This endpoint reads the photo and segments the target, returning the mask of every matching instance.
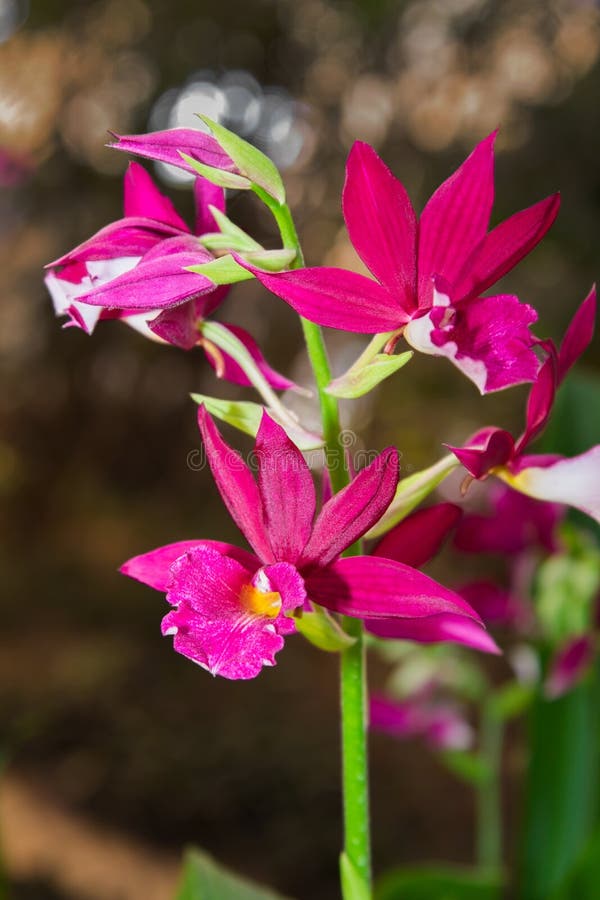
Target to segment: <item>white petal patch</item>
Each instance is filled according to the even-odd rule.
[[[404,337],[411,346],[418,351],[429,355],[442,356],[447,358],[464,374],[475,384],[479,391],[483,394],[486,386],[488,373],[484,361],[463,356],[457,360],[458,346],[454,341],[448,341],[440,346],[433,343],[430,335],[435,330],[429,314],[411,320],[404,328]],[[435,327],[438,331],[451,323],[455,313],[451,305],[449,296],[440,292],[434,286],[433,307],[447,307],[448,311],[439,326]]]
[[[579,509],[600,523],[600,444],[585,453],[573,458],[561,460],[545,468],[533,467],[524,469],[516,475],[502,474],[503,480],[522,492],[537,499],[566,504]]]

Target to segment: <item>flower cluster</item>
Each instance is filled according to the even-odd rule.
[[[401,337],[415,350],[449,359],[483,394],[526,382],[531,383],[524,434],[517,440],[500,428],[484,428],[462,447],[452,447],[452,466],[464,465],[471,480],[494,475],[521,492],[546,502],[572,504],[600,521],[600,446],[571,460],[525,453],[547,423],[558,386],[592,338],[596,292],[589,292],[559,348],[531,332],[538,313],[513,294],[484,294],[542,240],[558,213],[559,197],[553,194],[489,230],[494,194],[494,133],[482,141],[460,167],[431,197],[418,220],[407,192],[369,145],[356,142],[348,158],[342,206],[350,239],[373,278],[333,267],[304,268],[279,173],[265,156],[217,124],[208,122],[213,134],[180,128],[146,135],[114,136],[116,149],[179,166],[195,174],[196,222],[191,230],[141,166],[132,162],[125,176],[124,216],[50,265],[46,280],[57,312],[90,334],[99,320],[120,319],[148,336],[187,350],[200,346],[221,378],[260,389],[268,410],[249,403],[200,405],[198,421],[214,480],[251,551],[213,540],[184,540],[135,557],[121,571],[165,593],[170,610],[163,619],[162,633],[173,636],[175,649],[212,673],[235,679],[252,678],[273,661],[286,636],[298,631],[325,649],[342,649],[353,642],[344,629],[345,617],[360,619],[372,635],[424,643],[452,641],[492,653],[499,651],[483,625],[484,589],[461,596],[421,572],[461,513],[455,505],[443,504],[395,516],[396,526],[366,553],[355,545],[379,527],[407,486],[399,480],[397,451],[390,447],[318,508],[312,475],[297,445],[294,417],[272,392],[296,387],[269,366],[251,336],[234,324],[206,325],[232,283],[254,277],[311,323],[375,336],[373,344],[340,381],[318,385],[322,405],[337,394],[350,397],[365,393],[411,357],[393,353]],[[225,189],[253,190],[276,217],[284,247],[268,252],[225,215]],[[219,434],[208,410],[256,437],[257,479]],[[542,540],[548,541],[554,505],[546,505],[535,522]],[[435,487],[439,479],[423,482],[412,509]],[[420,717],[418,726],[427,729],[433,720]],[[326,428],[316,443],[331,441]],[[518,528],[504,536],[518,542]]]

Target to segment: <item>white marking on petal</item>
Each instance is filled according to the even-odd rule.
[[[265,569],[259,569],[255,576],[253,580],[254,587],[264,593],[269,593],[271,590],[271,585],[269,580],[264,570]]]
[[[176,625],[172,625],[174,626],[170,626],[164,633],[164,636],[173,636],[177,634],[179,629]]]
[[[563,459],[547,467],[532,467],[524,469],[516,475],[502,472],[500,477],[518,490],[537,499],[570,505],[582,511],[600,523],[600,444],[585,453],[570,459]]]

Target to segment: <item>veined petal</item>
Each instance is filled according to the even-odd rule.
[[[140,217],[131,217],[118,220],[102,228],[90,238],[61,257],[46,266],[47,269],[66,265],[76,262],[85,262],[91,260],[107,260],[131,256],[141,257],[163,240],[181,235],[181,231],[170,224],[163,224],[152,219]]]
[[[434,287],[434,307],[423,316],[414,319],[406,326],[404,334],[408,342],[416,349],[429,354],[445,356],[475,384],[482,394],[506,388],[517,384],[535,380],[539,367],[539,361],[533,349],[533,338],[528,328],[538,319],[534,308],[521,303],[516,296],[506,295],[481,298],[453,305],[449,296]]]
[[[427,643],[449,642],[458,643],[485,652],[496,654],[502,653],[494,640],[480,624],[464,616],[450,613],[441,613],[416,619],[366,619],[365,624],[367,631],[381,638],[409,640],[419,643]]]
[[[249,271],[270,291],[285,301],[302,316],[320,325],[358,333],[378,333],[395,330],[408,320],[408,316],[388,291],[373,280],[362,275],[337,268],[321,267],[299,269],[287,272],[268,273],[251,265],[237,254],[233,254],[238,264]]]
[[[149,173],[139,164],[131,161],[124,178],[124,212],[126,217],[145,217],[171,226],[183,232],[188,232],[189,230],[185,222],[177,212],[171,200],[160,192]]]
[[[433,616],[442,613],[461,615],[480,621],[478,614],[457,594],[417,570],[398,562],[378,557],[357,556],[340,559],[327,567],[310,572],[305,579],[309,598],[335,612],[363,619],[385,619],[394,618],[409,619]]]
[[[215,288],[214,282],[204,276],[188,271],[187,267],[198,264],[198,254],[188,251],[169,253],[165,250],[165,254],[151,258],[147,255],[135,268],[81,296],[80,302],[111,308],[125,308],[133,310],[156,310],[177,305],[194,296],[212,292]]]
[[[303,602],[302,593],[295,582],[291,597],[273,590],[267,567],[253,574],[235,560],[206,547],[198,547],[188,551],[174,562],[171,568],[172,578],[166,600],[175,608],[162,620],[162,633],[174,636],[174,648],[212,673],[231,679],[247,679],[255,677],[263,667],[275,665],[275,654],[283,647],[283,639],[278,628],[281,619],[285,630],[289,624],[284,614]],[[280,570],[278,585],[288,585]],[[290,567],[292,578],[298,574]]]
[[[539,465],[528,465],[528,457],[521,458],[518,472],[512,473],[507,469],[501,469],[495,473],[514,488],[538,499],[568,505],[580,510],[600,524],[600,444],[584,453],[571,459],[561,459],[543,467]]]
[[[314,565],[325,566],[338,557],[340,553],[365,534],[368,529],[378,521],[391,502],[398,484],[399,463],[397,449],[388,447],[371,463],[359,472],[349,485],[333,496],[326,502],[317,518],[310,538],[302,554],[300,565],[310,567]]]
[[[175,560],[182,556],[188,551],[198,547],[205,547],[235,560],[249,571],[255,571],[261,564],[257,557],[247,551],[230,544],[218,541],[208,540],[187,540],[164,545],[144,554],[131,558],[120,567],[120,572],[159,591],[167,592],[171,581],[171,567]]]
[[[419,295],[428,299],[430,292],[430,277],[441,276],[451,283],[455,281],[463,266],[475,247],[479,245],[487,231],[494,197],[493,168],[494,163],[493,148],[496,131],[480,143],[455,173],[438,188],[428,202],[421,216],[419,226],[418,253]]]
[[[555,194],[515,214],[494,228],[474,251],[466,262],[454,285],[457,297],[462,298],[476,296],[482,293],[510,271],[540,242],[553,223],[558,213],[560,202],[560,194]]]
[[[561,344],[558,356],[558,383],[561,383],[571,367],[578,359],[589,345],[593,337],[596,312],[596,290],[594,285],[588,295],[578,309],[569,326]]]
[[[494,427],[488,427],[478,432],[461,448],[445,445],[457,458],[460,462],[474,478],[480,479],[497,467],[506,465],[512,458],[514,454],[514,440],[511,434],[505,430]]]
[[[181,128],[176,128],[138,135],[124,135],[112,134],[116,141],[108,145],[112,148],[173,165],[191,172],[192,168],[182,159],[180,153],[183,152],[204,164],[229,171],[236,171],[233,161],[225,154],[212,136],[200,130]]]
[[[408,312],[416,308],[416,246],[417,224],[415,213],[405,188],[368,144],[356,141],[348,157],[342,202],[345,221],[351,241],[363,261],[375,277],[386,286],[391,293],[399,298],[401,304]]]
[[[556,359],[551,355],[546,360],[539,371],[530,391],[528,398],[526,412],[526,426],[524,432],[516,443],[515,454],[520,454],[545,428],[551,412],[555,397],[557,382]]]
[[[298,559],[311,534],[316,502],[314,484],[309,468],[301,453],[288,437],[285,431],[264,411],[256,439],[255,452],[258,463],[258,486],[262,502],[265,524],[275,559],[293,563]]]
[[[211,471],[224,502],[232,517],[262,562],[275,562],[266,530],[261,498],[256,484],[250,471],[239,454],[226,444],[204,407],[200,406],[198,410],[198,421]]]
[[[201,177],[197,177],[194,182],[194,195],[196,215],[195,224],[195,234],[200,235],[215,231],[216,226],[215,219],[209,207],[213,206],[221,212],[225,212],[225,192],[223,188],[210,182],[206,179]]]
[[[439,551],[443,542],[461,518],[462,511],[457,505],[450,503],[441,503],[414,512],[398,524],[379,541],[372,551],[372,555],[395,560],[415,568],[419,568],[433,558]]]
[[[254,338],[244,329],[231,323],[221,322],[222,326],[228,329],[246,348],[254,360],[259,370],[272,388],[276,390],[292,390],[303,391],[296,384],[272,368],[267,362]],[[245,386],[250,386],[250,381],[239,365],[227,354],[223,352],[223,370],[222,379]],[[211,365],[215,365],[214,361],[209,354],[208,358]]]

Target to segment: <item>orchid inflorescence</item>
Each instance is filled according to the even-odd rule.
[[[494,193],[494,133],[482,140],[459,168],[432,195],[418,219],[404,187],[369,145],[357,141],[348,157],[342,207],[349,238],[372,277],[338,268],[305,266],[280,175],[268,158],[220,125],[204,119],[213,134],[187,128],[114,138],[113,148],[193,172],[196,221],[190,229],[141,165],[132,161],[124,178],[124,215],[48,266],[46,281],[57,313],[90,335],[100,321],[119,319],[154,340],[188,350],[201,346],[218,377],[258,390],[263,404],[199,397],[198,422],[211,472],[228,511],[250,546],[250,551],[213,539],[183,539],[128,560],[120,571],[166,594],[169,610],[162,621],[163,634],[172,636],[175,649],[213,674],[232,679],[252,679],[266,666],[273,666],[286,637],[298,631],[318,647],[348,655],[361,646],[364,630],[374,639],[427,643],[452,642],[494,654],[500,653],[485,624],[522,622],[522,608],[509,591],[481,582],[453,591],[419,570],[436,554],[449,533],[458,528],[456,546],[468,552],[494,549],[509,554],[522,550],[521,525],[548,549],[566,504],[600,522],[600,445],[572,459],[526,452],[547,424],[559,384],[593,338],[595,289],[583,301],[559,347],[534,335],[537,312],[513,294],[485,294],[541,241],[558,214],[559,195],[550,196],[489,229]],[[336,399],[362,396],[409,362],[414,350],[448,359],[484,394],[524,383],[531,383],[521,438],[495,426],[484,428],[429,468],[400,479],[398,452],[390,446],[347,482],[345,465],[332,466],[319,503],[311,472],[300,451],[321,446],[343,459]],[[269,366],[253,338],[241,327],[213,319],[231,284],[255,278],[300,314],[317,385],[322,415],[322,434],[310,432],[275,392],[302,389]],[[469,729],[425,691],[398,707],[381,697],[373,700],[373,722],[396,733],[425,733],[430,741],[456,746],[468,739]],[[463,489],[492,475],[506,486],[495,497],[497,515],[476,524],[454,503],[419,506],[459,466],[464,468]],[[273,214],[281,235],[282,249],[267,250],[226,216],[225,190],[252,190]],[[332,379],[318,325],[373,336],[367,348],[345,374]],[[255,436],[256,476],[220,435],[211,414]],[[564,668],[585,656],[585,648],[568,646]],[[367,882],[368,861],[357,854],[353,864]],[[410,346],[396,354],[401,338]]]

